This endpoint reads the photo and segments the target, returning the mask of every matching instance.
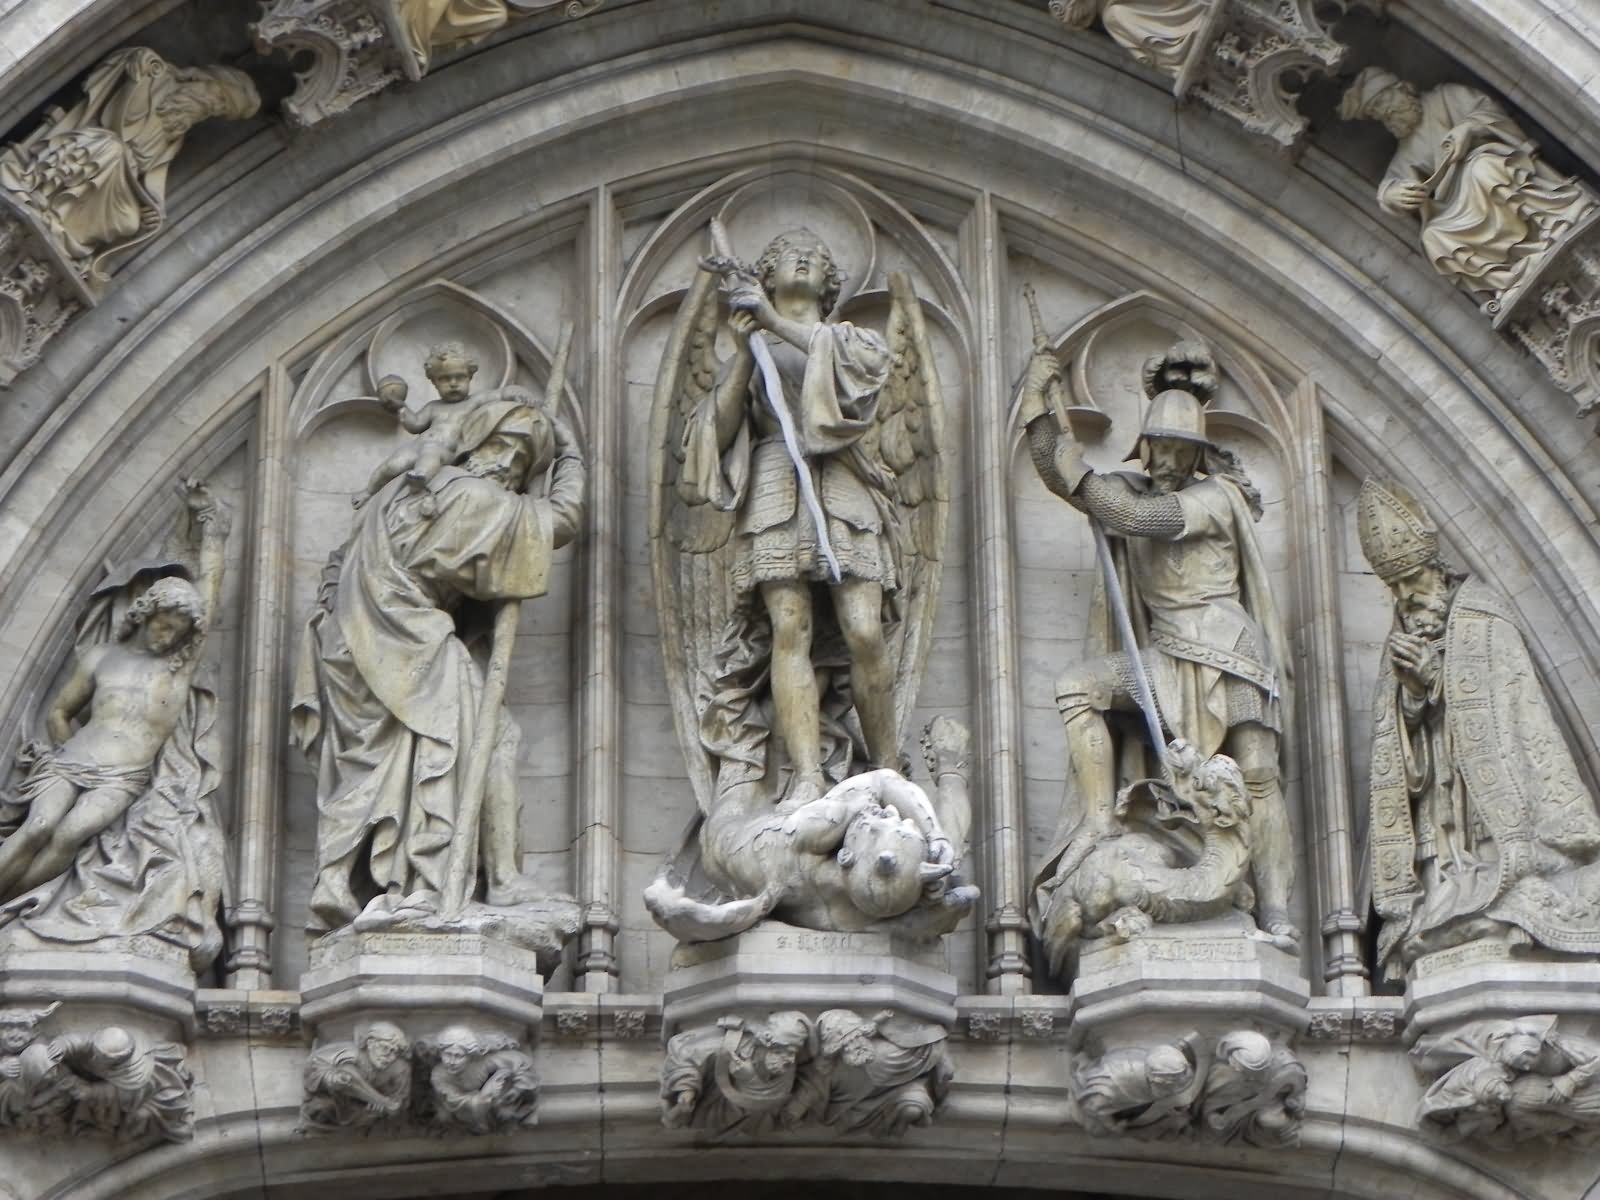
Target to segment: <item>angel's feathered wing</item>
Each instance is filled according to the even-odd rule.
[[[897,607],[900,620],[890,649],[894,657],[897,730],[901,745],[910,737],[912,714],[926,661],[939,591],[948,515],[948,474],[944,456],[944,404],[920,303],[906,274],[890,274],[891,310],[887,338],[891,359],[890,373],[880,395],[878,415],[878,448],[885,465],[894,473],[897,506],[896,537],[900,590]]]
[[[685,423],[714,391],[719,366],[715,346],[719,318],[717,276],[703,270],[698,271],[674,322],[664,354],[653,401],[649,435],[651,473],[649,521],[653,581],[660,640],[675,724],[700,809],[710,811],[716,765],[702,747],[696,698],[698,680],[712,662],[734,601],[727,578],[732,553],[728,545],[735,515],[707,503],[691,503],[682,487]]]

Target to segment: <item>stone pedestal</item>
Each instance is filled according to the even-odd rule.
[[[764,1016],[778,1010],[795,1010],[814,1016],[828,1009],[848,1008],[865,1014],[889,1008],[899,1015],[953,1028],[957,982],[946,970],[943,944],[905,942],[885,934],[817,932],[768,921],[740,935],[716,942],[679,946],[675,952],[663,995],[663,1039],[687,1027],[707,1024],[729,1016]]]
[[[478,1031],[496,1031],[530,1047],[536,1041],[543,1012],[543,981],[534,952],[477,934],[362,932],[346,929],[320,939],[311,949],[301,988],[303,1029],[318,1043],[355,1039],[358,1027],[378,1020],[397,1023],[413,1038],[431,1035],[450,1025],[465,1023]]]
[[[60,1021],[75,1031],[90,1031],[110,1024],[138,1030],[156,1041],[190,1042],[196,1030],[195,979],[185,948],[146,935],[75,946],[40,940],[22,930],[13,930],[0,954],[0,1007],[49,1005],[60,1001]]]
[[[1470,1022],[1485,1020],[1513,1020],[1536,1014],[1561,1016],[1563,1029],[1576,1033],[1600,1032],[1600,962],[1556,959],[1551,956],[1512,958],[1500,941],[1485,940],[1420,957],[1408,973],[1406,993],[1406,1040],[1418,1044],[1452,1032]]]
[[[1204,1032],[1220,1032],[1242,1026],[1261,1027],[1288,1038],[1298,1034],[1308,1024],[1309,984],[1301,973],[1299,957],[1260,938],[1245,920],[1225,919],[1188,925],[1161,926],[1128,942],[1100,946],[1085,944],[1072,990],[1076,1000],[1070,1041],[1077,1045],[1092,1036],[1106,1041],[1170,1035],[1178,1021]]]

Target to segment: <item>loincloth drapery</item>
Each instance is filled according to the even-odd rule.
[[[0,825],[11,823],[7,818],[14,818],[19,810],[25,810],[51,785],[57,782],[67,782],[82,792],[93,790],[116,791],[131,801],[148,788],[151,777],[150,767],[110,767],[81,763],[61,758],[55,751],[44,751],[34,756],[29,764],[25,778],[15,791],[0,800]]]

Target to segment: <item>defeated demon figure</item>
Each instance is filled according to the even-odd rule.
[[[726,805],[709,816],[700,838],[701,864],[708,876],[725,881],[742,898],[720,902],[692,899],[683,885],[664,870],[645,891],[646,904],[656,921],[683,942],[711,941],[741,933],[768,915],[801,927],[849,932],[874,930],[927,940],[954,929],[977,900],[977,888],[954,882],[956,852],[932,803],[921,788],[890,769],[879,769],[845,780],[819,798],[792,808],[767,808],[750,814]],[[964,789],[956,800],[965,807]]]
[[[1220,753],[1204,760],[1193,746],[1179,738],[1170,745],[1171,784],[1146,779],[1121,790],[1113,812],[1122,829],[1090,843],[1078,856],[1064,856],[1054,878],[1039,888],[1040,925],[1052,973],[1060,973],[1081,939],[1108,938],[1123,942],[1148,930],[1154,923],[1185,923],[1222,916],[1235,909],[1248,916],[1255,903],[1248,876],[1251,868],[1250,803],[1242,774],[1234,760]],[[1147,800],[1152,810],[1138,815],[1146,829],[1135,829],[1134,802]]]

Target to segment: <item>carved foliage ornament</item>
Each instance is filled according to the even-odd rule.
[[[1096,23],[1138,63],[1172,79],[1173,94],[1181,101],[1194,99],[1239,121],[1248,131],[1270,139],[1286,152],[1298,148],[1308,121],[1296,111],[1292,85],[1337,68],[1347,49],[1331,35],[1330,22],[1317,14],[1317,0],[1050,0],[1049,11],[1069,30],[1084,30]],[[1345,11],[1352,6],[1380,7],[1382,0],[1333,0],[1320,6]]]
[[[429,72],[435,51],[466,47],[501,31],[512,19],[560,7],[570,19],[595,10],[604,0],[269,0],[261,19],[252,26],[256,46],[263,53],[307,54],[312,62],[297,74],[297,91],[284,102],[284,111],[292,122],[304,128],[337,116],[400,79],[418,81]]]

